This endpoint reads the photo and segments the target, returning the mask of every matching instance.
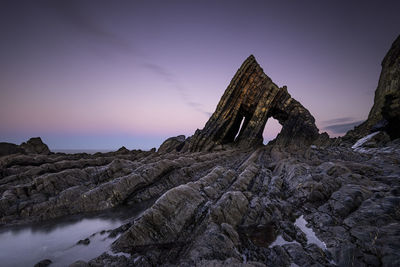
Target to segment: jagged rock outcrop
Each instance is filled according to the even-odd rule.
[[[265,74],[252,54],[246,59],[233,78],[217,106],[216,110],[206,124],[203,130],[197,130],[191,140],[189,147],[190,151],[209,151],[221,145],[234,143],[238,147],[254,147],[262,144],[263,140],[262,134],[268,118],[272,117],[278,120],[282,126],[282,130],[276,139],[275,144],[283,146],[309,144],[318,137],[318,129],[315,125],[315,120],[308,110],[302,106],[299,102],[292,98],[288,92],[286,86],[280,88]]]
[[[345,140],[350,140],[351,142],[378,130],[386,130],[393,140],[400,137],[400,36],[398,36],[381,63],[382,69],[380,76],[378,85],[375,94],[373,107],[371,109],[367,120],[353,130],[348,132],[344,139]]]
[[[22,154],[43,154],[47,155],[47,154],[51,153],[47,145],[43,143],[40,137],[35,137],[37,138],[32,138],[30,139],[26,142],[24,142],[20,145],[18,145],[10,143],[0,143],[0,156],[2,156],[21,153]]]
[[[20,145],[20,146],[26,153],[31,154],[49,154],[50,152],[50,151],[47,145],[43,143],[40,137],[36,137],[34,138],[30,138],[25,144],[25,142]]]

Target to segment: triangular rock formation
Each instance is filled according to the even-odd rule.
[[[282,129],[275,141],[276,144],[285,146],[290,145],[309,144],[318,137],[318,129],[315,124],[315,120],[308,110],[305,108],[288,93],[286,86],[280,88],[265,74],[252,54],[244,62],[233,78],[221,99],[215,111],[206,124],[203,130],[197,130],[190,143],[189,148],[192,151],[206,151],[211,150],[218,146],[231,143],[237,146],[244,147],[249,147],[261,145],[263,141],[262,135],[268,118],[272,117],[278,120],[282,127]]]

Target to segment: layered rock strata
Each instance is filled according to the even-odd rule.
[[[318,137],[318,130],[315,124],[315,120],[308,110],[302,106],[299,102],[292,98],[288,92],[286,86],[280,88],[265,74],[252,54],[246,59],[233,78],[231,82],[225,91],[215,111],[202,130],[197,130],[190,142],[189,151],[208,151],[225,144],[233,144],[239,147],[255,147],[263,143],[263,139],[262,135],[267,121],[270,117],[277,119],[282,126],[282,130],[276,139],[276,144],[284,146],[305,144],[309,144]]]

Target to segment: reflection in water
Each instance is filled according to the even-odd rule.
[[[278,235],[275,241],[269,245],[269,248],[273,248],[275,246],[282,246],[286,244],[299,244],[298,242],[294,240],[295,241],[290,242],[285,240],[282,236],[283,235]]]
[[[327,249],[326,244],[317,237],[312,229],[312,228],[306,226],[307,222],[304,218],[302,214],[300,217],[296,219],[295,224],[297,226],[306,234],[308,244],[314,243],[315,244],[322,249],[325,250]]]
[[[322,249],[325,250],[327,249],[326,244],[317,237],[312,229],[312,228],[306,226],[307,222],[304,218],[302,214],[301,216],[297,218],[294,224],[298,227],[299,227],[302,232],[306,235],[307,243],[308,244],[314,243],[315,244]],[[269,249],[275,246],[282,246],[286,244],[300,244],[295,240],[290,242],[285,240],[282,236],[283,235],[278,235],[274,241],[269,245]]]
[[[102,230],[110,230],[118,227],[127,221],[128,218],[136,218],[147,207],[152,204],[153,200],[147,203],[143,203],[139,206],[127,208],[122,208],[101,214],[88,216],[74,216],[67,219],[61,219],[41,224],[0,228],[0,257],[2,266],[32,266],[36,263],[44,259],[49,259],[53,262],[51,266],[66,266],[78,260],[83,260],[87,261],[109,250],[110,245],[117,237],[111,238]],[[87,245],[76,245],[77,242],[88,237],[91,242]]]

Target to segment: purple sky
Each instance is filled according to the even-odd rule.
[[[123,145],[130,149],[158,147],[165,138],[181,134],[190,135],[205,124],[237,69],[250,54],[254,54],[267,75],[279,86],[287,85],[289,92],[313,114],[321,132],[326,131],[332,136],[338,136],[366,117],[371,107],[381,68],[380,63],[391,44],[400,32],[400,1],[292,1],[183,1],[13,1],[0,1],[0,141],[19,143],[33,136],[41,136],[51,149],[115,149]],[[271,140],[279,131],[279,123],[268,122],[263,137]]]

